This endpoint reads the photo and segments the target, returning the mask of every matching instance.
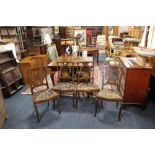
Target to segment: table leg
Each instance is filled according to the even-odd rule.
[[[50,74],[53,86],[55,85],[54,76],[55,72],[52,71]]]
[[[99,51],[98,49],[96,55],[97,53],[97,65],[99,65]]]

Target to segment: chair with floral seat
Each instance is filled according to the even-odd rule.
[[[94,62],[78,62],[77,65],[78,66],[77,71],[77,80],[78,78],[76,89],[76,107],[78,104],[78,98],[80,93],[92,94],[92,97],[94,93],[100,90],[98,86],[95,84],[94,83]]]
[[[60,114],[60,109],[59,94],[50,89],[49,88],[48,82],[47,79],[47,71],[46,67],[38,67],[36,68],[35,68],[28,70],[28,75],[29,83],[32,95],[32,99],[34,104],[34,106],[36,113],[38,122],[40,121],[40,117],[37,106],[42,103],[48,103],[48,108],[49,106],[49,101],[52,100],[53,100],[53,103],[56,99],[58,103],[58,110]]]
[[[121,67],[118,65],[112,65],[108,62],[105,62],[103,66],[103,76],[102,89],[96,94],[95,101],[96,99],[95,106],[95,112],[94,116],[96,116],[97,110],[99,106],[99,100],[101,100],[101,107],[102,105],[102,100],[111,101],[116,101],[117,103],[116,108],[118,104],[118,102],[123,103],[123,93],[120,88],[120,85],[122,76]],[[122,109],[124,106],[124,104],[121,104],[118,117],[119,122],[121,119],[121,113]]]
[[[58,79],[58,81],[52,88],[52,89],[60,94],[61,97],[61,94],[67,93],[71,93],[73,96],[73,107],[75,107],[75,90],[76,92],[75,88],[76,89],[74,81],[74,62],[57,62]]]

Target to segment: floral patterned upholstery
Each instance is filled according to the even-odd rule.
[[[81,83],[77,85],[77,91],[99,91],[100,90],[98,86],[96,84],[90,83]]]
[[[35,103],[37,103],[49,100],[58,96],[58,94],[52,90],[41,90],[33,94],[33,99]]]
[[[53,90],[57,90],[60,91],[58,90],[63,91],[74,91],[75,89],[75,84],[71,82],[62,82],[58,83],[52,87]]]
[[[112,100],[120,100],[121,102],[122,98],[122,97],[120,93],[118,92],[120,91],[107,89],[103,89],[99,91],[96,96],[98,98],[100,98]]]

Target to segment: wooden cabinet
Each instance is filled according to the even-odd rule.
[[[30,56],[25,58],[19,62],[19,67],[23,77],[23,80],[25,84],[29,84],[27,70],[37,67],[42,66],[47,66],[50,61],[50,59],[48,55],[38,55],[34,56]]]
[[[1,89],[0,87],[0,128],[2,128],[6,118],[7,118],[7,115],[5,103]]]
[[[120,84],[120,90],[124,96],[124,101],[127,105],[128,103],[135,104],[144,105],[146,101],[148,95],[149,83],[151,75],[151,71],[152,69],[148,63],[146,67],[141,66],[136,63],[136,58],[129,58],[121,57],[120,59],[122,68],[121,69],[123,75]]]
[[[22,88],[23,84],[22,86],[22,76],[15,58],[12,52],[13,51],[1,51],[0,54],[0,84],[3,88],[2,91],[5,96],[9,96],[11,95],[21,88]]]

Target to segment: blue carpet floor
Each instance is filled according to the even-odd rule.
[[[123,128],[128,129],[133,129],[137,128],[140,129],[151,128],[155,128],[155,104],[149,102],[145,110],[143,110],[139,107],[127,107],[123,112],[123,116],[120,122],[117,119],[118,113],[118,109],[116,109],[116,104],[111,102],[104,102],[103,107],[98,113],[96,117],[93,116],[94,112],[94,104],[92,104],[92,100],[84,97],[80,97],[78,109],[76,111],[72,106],[72,97],[62,96],[61,103],[62,113],[58,114],[57,110],[52,108],[52,101],[50,104],[50,108],[48,109],[46,104],[40,105],[38,110],[42,113],[42,117],[40,123],[37,123],[34,109],[31,98],[31,95],[25,96],[21,95],[21,90],[13,96],[7,99],[6,100],[8,114],[9,116],[7,120],[4,125],[4,129],[36,129],[42,128],[66,129],[119,129]]]
[[[116,102],[103,102],[103,108],[99,110],[96,117],[93,116],[94,112],[94,104],[92,104],[92,100],[84,97],[79,98],[79,107],[75,110],[72,106],[72,98],[67,96],[62,96],[61,101],[61,107],[62,111],[59,115],[56,109],[52,109],[52,101],[50,104],[50,109],[47,108],[47,104],[43,104],[39,106],[39,110],[42,116],[40,123],[37,123],[36,116],[33,105],[31,95],[24,96],[20,93],[26,88],[24,88],[11,97],[6,99],[6,103],[8,115],[9,116],[4,125],[3,129],[48,129],[46,128],[53,129],[123,129],[121,128],[128,129],[138,129],[155,128],[155,104],[149,101],[147,107],[143,110],[139,107],[131,106],[126,108],[123,112],[123,116],[121,121],[119,122],[117,118],[119,109],[116,109]],[[105,54],[100,54],[100,61],[104,61],[102,60],[105,59]]]

